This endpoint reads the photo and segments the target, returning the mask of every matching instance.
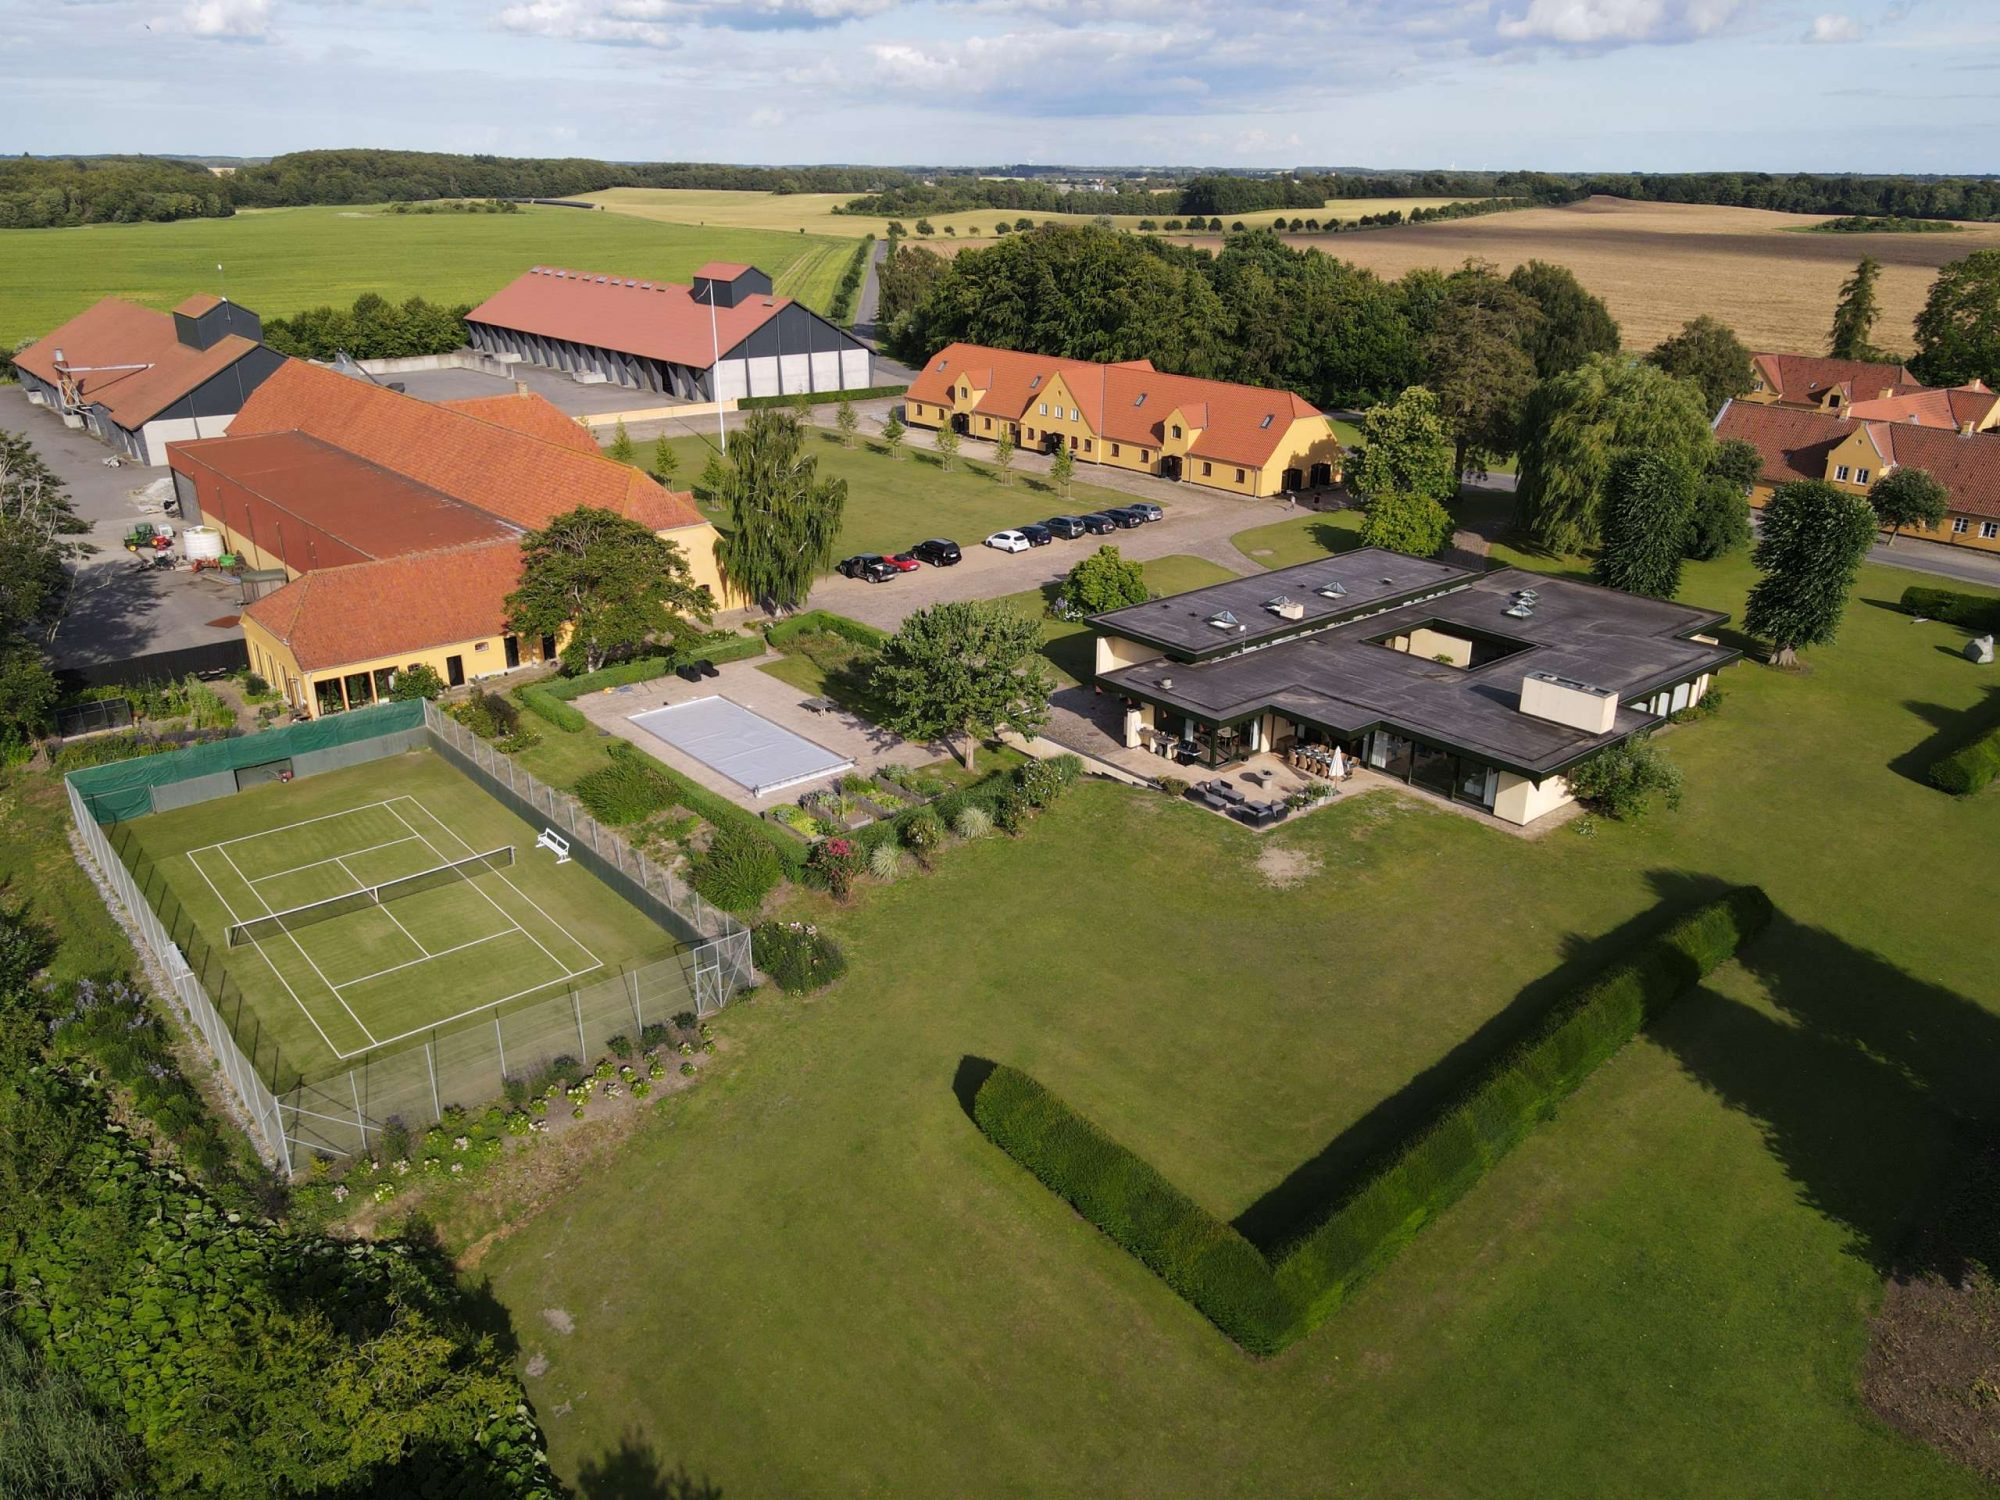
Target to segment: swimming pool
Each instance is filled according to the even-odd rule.
[[[708,696],[630,716],[631,722],[760,797],[806,781],[852,769],[854,762],[724,697]]]

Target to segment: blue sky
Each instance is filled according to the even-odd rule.
[[[2000,0],[1025,0],[0,0],[0,95],[10,102],[2,145],[11,151],[175,151],[249,155],[346,145],[662,160],[1438,166],[1616,170],[1994,171],[2000,128]]]

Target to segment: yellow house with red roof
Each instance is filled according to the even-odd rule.
[[[1018,446],[1042,453],[1065,447],[1080,464],[1098,464],[1190,482],[1247,496],[1267,496],[1338,483],[1343,453],[1328,418],[1292,392],[1167,374],[1145,360],[1109,363],[1054,358],[954,342],[929,360],[904,396],[905,424],[930,430],[949,426],[963,435],[993,442],[1009,431]]]

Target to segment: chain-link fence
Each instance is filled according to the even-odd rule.
[[[84,772],[67,780],[72,812],[85,845],[168,977],[175,999],[218,1062],[266,1151],[289,1172],[309,1153],[343,1155],[368,1150],[391,1120],[419,1130],[435,1122],[449,1105],[478,1106],[500,1094],[508,1077],[525,1077],[563,1056],[589,1064],[620,1034],[636,1042],[644,1028],[684,1013],[707,1017],[755,982],[749,931],[591,818],[573,798],[551,789],[425,702],[421,732],[437,751],[518,816],[566,832],[574,858],[682,943],[673,956],[549,998],[455,1021],[393,1051],[374,1052],[341,1072],[309,1079],[284,1057],[225,965],[219,949],[203,935],[128,827],[103,816],[116,804],[79,788]],[[161,787],[186,788],[215,774],[203,765],[183,780],[170,765],[150,766],[132,792],[149,797]],[[335,751],[341,765],[370,757],[362,742],[348,740]],[[390,719],[384,733],[402,742],[411,726]]]

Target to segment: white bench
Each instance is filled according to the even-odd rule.
[[[570,841],[551,828],[545,827],[536,840],[536,847],[550,849],[557,857],[555,862],[559,865],[570,861]]]

